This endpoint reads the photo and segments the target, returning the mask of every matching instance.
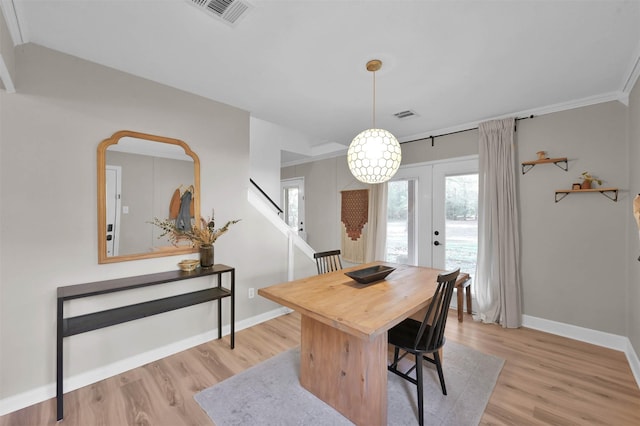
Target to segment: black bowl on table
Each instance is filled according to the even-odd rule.
[[[375,266],[369,267],[349,272],[345,272],[345,276],[346,275],[361,284],[366,284],[375,282],[383,280],[392,272],[397,268],[381,265],[377,265]]]

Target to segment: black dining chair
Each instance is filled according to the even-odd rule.
[[[322,274],[339,270],[343,268],[340,256],[342,252],[339,250],[331,250],[333,251],[318,252],[313,254],[316,261],[316,263],[318,274]]]
[[[459,274],[459,268],[455,271],[439,274],[437,278],[437,287],[425,316],[422,322],[410,318],[406,319],[388,331],[388,343],[395,346],[393,362],[387,367],[389,371],[409,381],[417,386],[418,414],[420,426],[424,425],[423,398],[423,359],[434,364],[437,370],[443,394],[447,395],[440,356],[438,351],[442,348],[445,342],[444,332],[450,303],[456,280]],[[414,365],[405,372],[398,370],[398,362],[411,353],[415,359]],[[409,375],[414,369],[416,373],[414,378]],[[426,354],[432,354],[432,358],[427,357]],[[400,356],[400,350],[405,352]]]

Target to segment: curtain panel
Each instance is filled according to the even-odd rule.
[[[522,319],[521,286],[519,260],[520,252],[518,211],[517,206],[515,150],[514,145],[515,118],[484,122],[479,125],[479,213],[478,236],[478,256],[475,287],[478,303],[477,313],[475,319],[489,323],[499,322],[505,328],[521,327]]]
[[[383,183],[370,185],[369,194],[370,201],[369,206],[369,224],[371,231],[366,243],[365,260],[367,262],[379,260],[384,261],[386,258],[386,244],[388,184],[385,182]]]

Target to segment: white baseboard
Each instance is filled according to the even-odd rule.
[[[218,331],[214,329],[205,333],[182,340],[99,368],[64,379],[64,392],[66,393],[149,363],[213,340],[217,339]],[[55,382],[0,400],[0,416],[35,404],[55,397],[56,384]],[[235,323],[236,332],[290,312],[289,308],[279,308]],[[230,325],[224,325],[221,332],[225,336],[230,334]]]
[[[626,356],[637,384],[640,388],[640,361],[628,337],[613,334],[553,321],[526,315],[523,315],[523,326],[526,327],[569,338],[624,352]]]

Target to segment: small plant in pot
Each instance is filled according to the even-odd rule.
[[[582,179],[581,188],[582,189],[591,189],[592,187],[592,183],[595,182],[599,185],[602,185],[602,180],[599,179],[593,176],[588,172],[583,172],[580,177]]]

